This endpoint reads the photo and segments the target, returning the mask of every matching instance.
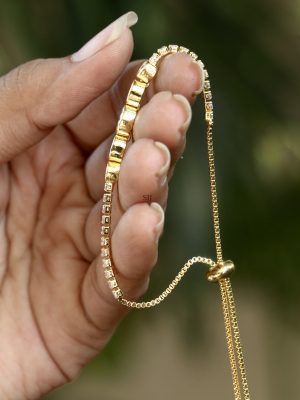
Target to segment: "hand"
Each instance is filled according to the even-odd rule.
[[[74,378],[85,364],[105,346],[126,311],[113,297],[104,277],[100,256],[100,210],[103,191],[106,160],[121,106],[141,61],[129,63],[133,46],[132,34],[129,28],[135,22],[135,15],[131,13],[122,17],[99,34],[81,50],[71,57],[32,61],[15,69],[0,79],[0,282],[1,286],[0,315],[0,398],[8,400],[35,399]],[[158,239],[162,232],[169,180],[176,161],[184,150],[185,134],[191,115],[189,101],[193,93],[202,86],[201,69],[186,55],[180,54],[166,57],[154,82],[147,90],[146,104],[141,108],[134,127],[135,142],[127,148],[119,177],[118,192],[114,197],[112,248],[117,278],[127,298],[137,298],[146,291],[151,269],[156,264]],[[142,195],[152,195],[153,204],[146,203]]]

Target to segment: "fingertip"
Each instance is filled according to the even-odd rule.
[[[92,38],[80,48],[80,49],[70,56],[70,60],[75,63],[83,61],[93,56],[102,50],[107,46],[117,40],[125,33],[126,29],[128,29],[136,24],[138,20],[138,17],[136,13],[131,11],[120,17],[110,24],[105,28],[99,32]]]
[[[157,244],[160,237],[163,231],[165,216],[164,210],[163,209],[160,204],[156,202],[152,202],[150,205],[150,207],[154,210],[155,210],[157,221],[154,228],[155,242]]]
[[[192,101],[194,92],[199,91],[203,84],[202,81],[203,72],[201,70],[201,66],[190,57],[189,55],[181,53],[174,54],[167,55],[162,61],[160,71],[155,78],[155,91],[166,90],[170,90],[174,93],[178,93],[183,95]]]
[[[203,91],[205,78],[203,65],[202,62],[198,61],[193,61],[193,67],[196,69],[197,73],[196,71],[197,75],[199,73],[200,78],[199,82],[198,87],[193,94],[193,96],[200,94]]]
[[[128,149],[123,160],[118,182],[119,196],[120,203],[123,209],[126,210],[133,205],[140,202],[145,201],[145,198],[150,198],[161,201],[161,197],[164,196],[166,187],[162,185],[169,167],[169,156],[165,157],[162,149],[158,147],[152,139],[146,138],[141,138],[133,143]]]
[[[156,203],[153,207],[147,203],[139,203],[130,207],[121,218],[118,223],[112,237],[112,250],[114,257],[115,266],[123,278],[137,280],[141,279],[147,275],[155,264],[157,257],[157,236],[161,233],[163,224],[163,211],[160,210],[160,206]]]
[[[181,112],[183,115],[183,122],[180,127],[180,131],[184,133],[185,133],[189,126],[191,121],[192,116],[192,112],[190,103],[185,96],[184,96],[180,94],[174,94],[173,96],[176,101],[180,104]]]
[[[191,119],[191,107],[186,97],[178,93],[173,95],[171,91],[161,91],[153,96],[148,103],[143,106],[138,114],[134,125],[133,132],[135,140],[147,137],[163,142],[172,150],[178,146],[182,140],[182,135],[188,127]]]

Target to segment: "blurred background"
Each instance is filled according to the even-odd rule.
[[[159,47],[169,43],[184,45],[197,53],[207,66],[211,78],[215,110],[215,145],[223,243],[225,258],[234,259],[238,271],[233,280],[252,396],[256,400],[276,400],[300,398],[300,292],[299,288],[300,188],[300,45],[300,0],[280,0],[184,0],[121,1],[77,0],[0,0],[0,69],[1,75],[18,64],[36,57],[57,57],[72,53],[98,31],[125,12],[132,9],[139,14],[139,22],[133,29],[135,41],[134,58],[147,58]],[[207,283],[204,278],[203,268],[194,267],[173,295],[160,308],[133,311],[123,322],[105,351],[87,366],[76,381],[46,396],[44,400],[90,399],[123,400],[232,398],[232,392],[218,287]],[[153,273],[147,298],[160,292],[187,259],[195,255],[214,257],[214,253],[203,114],[203,106],[199,100],[194,107],[194,118],[188,134],[187,148],[172,181],[164,234],[160,244],[158,264]]]

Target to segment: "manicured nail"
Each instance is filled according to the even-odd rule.
[[[164,159],[164,163],[163,165],[157,174],[160,180],[160,185],[162,186],[166,183],[167,179],[167,174],[170,166],[171,158],[170,152],[167,146],[163,143],[156,141],[154,143],[160,150],[163,154]]]
[[[199,69],[200,76],[200,80],[201,80],[199,89],[197,89],[194,93],[194,95],[196,95],[200,94],[203,90],[205,77],[204,76],[204,70],[199,61],[194,61],[193,64],[196,65],[197,65],[197,69]]]
[[[126,29],[131,27],[137,23],[138,17],[136,13],[131,11],[123,15],[113,22],[91,39],[79,50],[70,57],[73,62],[79,62],[84,60],[92,56],[98,52],[106,46],[114,41],[119,38]]]
[[[154,229],[155,230],[156,238],[156,244],[163,230],[164,222],[164,211],[160,205],[159,203],[153,202],[149,205],[157,212],[159,219]]]
[[[182,133],[186,132],[187,129],[190,124],[192,116],[191,107],[189,102],[186,98],[185,96],[178,94],[174,94],[173,96],[175,100],[179,102],[186,116],[186,118],[180,128],[180,133]]]

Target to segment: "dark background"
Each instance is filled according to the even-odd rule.
[[[238,270],[234,281],[243,321],[247,324],[247,315],[263,314],[262,321],[268,319],[273,327],[268,334],[268,341],[281,329],[282,333],[272,348],[261,347],[260,361],[270,366],[276,364],[280,378],[269,379],[262,395],[255,382],[256,363],[251,357],[250,372],[257,399],[298,398],[300,389],[297,379],[300,359],[300,335],[299,316],[300,294],[299,288],[300,156],[299,114],[300,70],[300,2],[283,0],[247,0],[243,1],[201,0],[104,1],[88,0],[0,0],[0,73],[4,73],[16,65],[32,58],[64,56],[75,51],[86,41],[114,19],[131,9],[138,13],[140,22],[133,28],[135,43],[134,58],[148,58],[157,48],[169,43],[184,45],[197,53],[207,66],[211,78],[215,113],[215,146],[223,244],[225,257],[234,260]],[[186,259],[198,254],[214,257],[214,253],[202,102],[194,105],[194,118],[188,135],[187,148],[172,181],[164,235],[161,241],[158,265],[155,269],[147,298],[161,291]],[[78,394],[90,375],[95,378],[95,398],[127,399],[124,386],[120,388],[119,395],[110,398],[109,389],[103,394],[102,383],[118,374],[118,366],[130,357],[130,351],[141,327],[152,326],[171,315],[175,330],[178,334],[178,346],[182,346],[186,354],[205,354],[210,348],[210,319],[219,318],[219,302],[215,314],[207,314],[207,296],[217,297],[217,290],[206,283],[201,269],[194,268],[170,299],[159,309],[133,312],[123,323],[108,347],[89,367],[76,384],[78,398],[68,386],[51,395],[48,399],[87,398],[84,391]],[[245,337],[250,339],[263,329],[257,320]],[[190,394],[201,393],[201,376],[190,389]],[[210,371],[211,375],[222,373],[220,364],[213,364]],[[161,387],[162,399],[170,399],[167,388]],[[136,371],[140,367],[129,363],[125,366]],[[132,377],[129,386],[134,388],[137,383]],[[223,336],[223,328],[219,328],[218,335]],[[128,398],[137,399],[133,391]],[[155,341],[155,328],[151,332]],[[283,355],[290,354],[292,361]],[[248,344],[244,339],[246,354]],[[158,347],[153,343],[153,353]],[[137,353],[143,355],[143,347]],[[159,364],[159,352],[155,358]]]

